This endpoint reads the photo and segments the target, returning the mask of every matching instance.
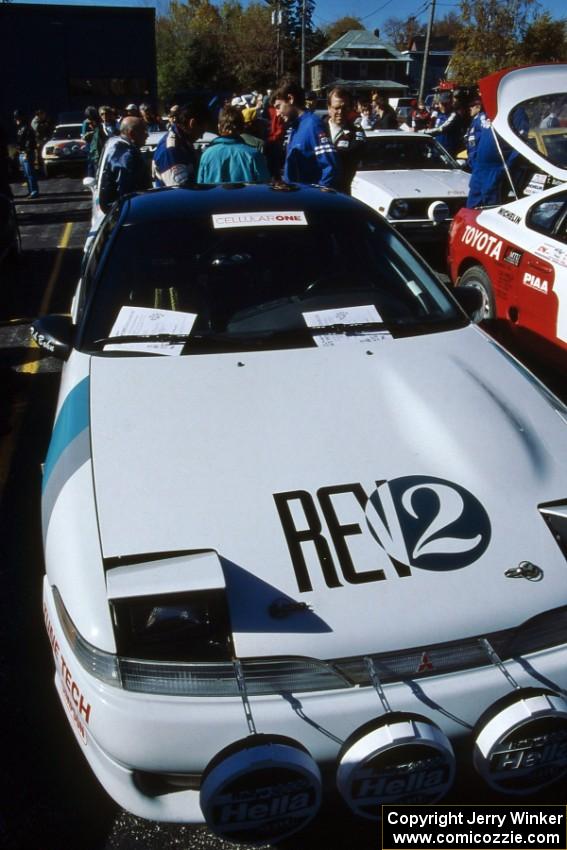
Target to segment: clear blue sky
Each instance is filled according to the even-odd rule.
[[[404,18],[410,15],[414,15],[426,21],[428,15],[428,0],[381,0],[316,0],[314,21],[317,26],[322,27],[345,15],[352,15],[361,18],[368,29],[379,28],[388,17]],[[20,0],[20,2],[56,2],[66,5],[105,5],[154,6],[161,12],[166,11],[170,0]],[[542,11],[549,11],[553,18],[567,17],[567,6],[565,0],[539,0],[537,6]],[[453,10],[458,12],[460,4],[457,0],[438,0],[435,14],[440,17]],[[240,1],[247,6],[247,0]]]

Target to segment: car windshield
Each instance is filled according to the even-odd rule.
[[[224,335],[228,344],[231,337],[283,335],[288,331],[307,338],[298,345],[311,345],[304,314],[311,311],[336,310],[370,305],[372,318],[407,333],[422,333],[455,322],[463,324],[463,316],[435,277],[388,226],[364,213],[338,215],[320,211],[306,214],[307,226],[234,227],[214,229],[210,219],[149,222],[122,226],[116,234],[89,301],[85,321],[82,348],[101,349],[100,340],[109,337],[122,306],[152,308],[197,314],[192,335]]]
[[[561,92],[553,94],[545,95],[524,101],[515,107],[510,113],[509,122],[514,133],[526,142],[552,164],[562,167],[567,166],[567,94]]]
[[[77,124],[78,125],[60,125],[55,128],[52,139],[56,140],[71,140],[80,138],[81,125]]]
[[[543,140],[548,160],[554,164],[562,167],[567,168],[567,130],[557,133],[543,134]]]
[[[455,162],[434,139],[424,136],[406,135],[401,132],[399,136],[375,137],[369,137],[363,151],[359,168],[363,170],[424,169],[438,169],[457,168]]]

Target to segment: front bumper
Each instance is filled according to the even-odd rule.
[[[224,747],[247,736],[248,726],[240,698],[172,697],[129,692],[101,683],[80,665],[65,637],[54,602],[52,589],[44,578],[44,611],[56,666],[55,684],[72,729],[91,767],[106,791],[125,809],[146,819],[195,824],[204,821],[199,802],[198,779],[209,761]],[[336,691],[251,697],[250,702],[258,731],[289,736],[306,747],[329,780],[328,792],[334,784],[334,766],[341,744],[359,727],[384,713],[374,688],[355,687]],[[457,745],[468,736],[479,716],[498,699],[511,691],[507,680],[496,667],[489,667],[384,686],[393,711],[415,712],[433,720]],[[537,687],[544,681],[558,689],[567,687],[567,644],[528,656],[530,661],[510,662],[505,665],[520,686]],[[142,780],[148,774],[157,779],[177,775],[181,784],[176,789],[152,790]]]

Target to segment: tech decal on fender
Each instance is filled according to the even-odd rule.
[[[87,733],[85,727],[89,724],[91,713],[91,705],[87,700],[77,683],[61,651],[60,645],[49,617],[46,604],[43,609],[45,624],[53,655],[62,685],[61,691],[65,706],[73,727],[83,743],[87,745]]]

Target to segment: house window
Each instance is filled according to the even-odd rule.
[[[366,62],[361,62],[359,65],[359,79],[363,80],[368,78],[368,63]]]

